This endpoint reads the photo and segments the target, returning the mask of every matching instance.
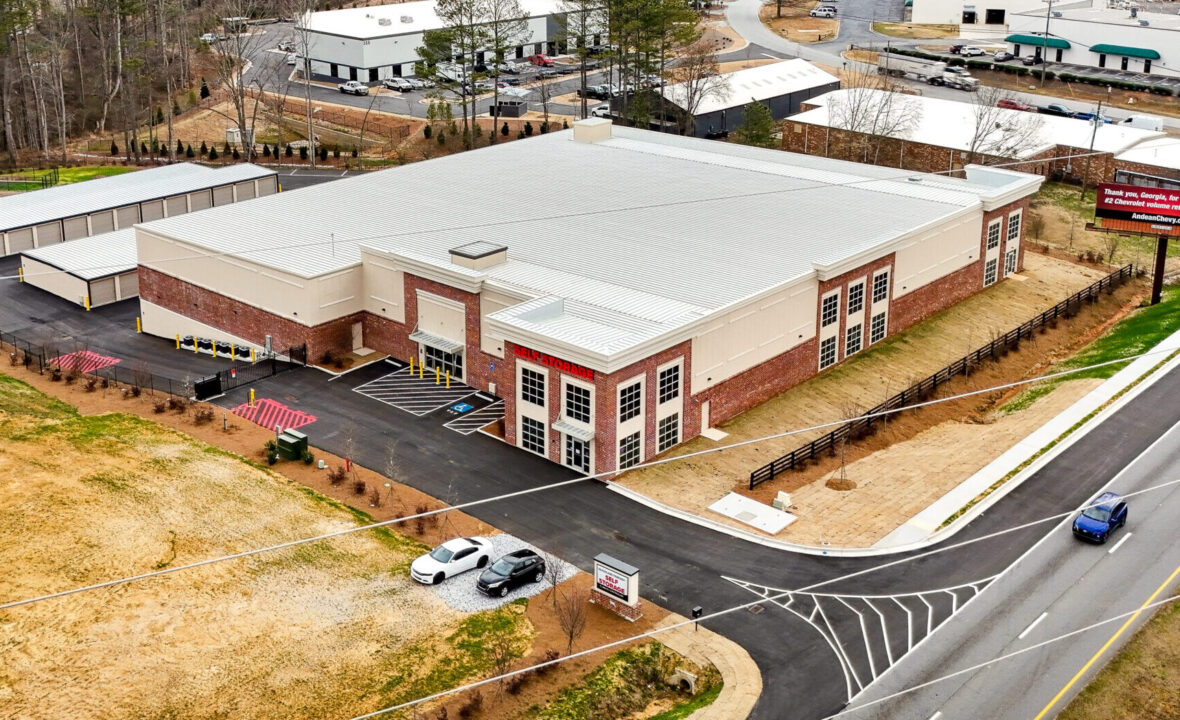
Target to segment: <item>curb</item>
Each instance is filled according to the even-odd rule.
[[[712,664],[722,676],[723,686],[717,698],[710,704],[693,712],[687,720],[740,720],[749,716],[761,694],[763,685],[760,670],[746,650],[736,643],[706,628],[692,629],[686,625],[660,634],[658,641],[699,665]],[[671,613],[655,626],[659,628],[690,621],[682,616]]]
[[[723,533],[740,540],[795,553],[821,556],[866,557],[886,556],[923,549],[952,537],[1001,499],[1173,369],[1180,367],[1180,356],[1168,360],[1166,356],[1180,349],[1180,330],[1148,350],[1152,354],[1137,359],[1053,418],[874,545],[869,547],[823,547],[790,542],[763,536],[669,506],[631,489],[607,482],[608,489],[662,513]],[[1024,468],[945,527],[940,527],[942,522],[994,484],[1025,463]],[[1037,457],[1052,442],[1058,442],[1051,449]],[[1073,427],[1093,412],[1081,427]],[[895,535],[896,542],[881,545]],[[1118,396],[1108,407],[1101,407]],[[1067,437],[1060,437],[1072,428]]]

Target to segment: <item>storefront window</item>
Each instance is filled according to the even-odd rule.
[[[542,455],[546,455],[545,436],[546,430],[543,423],[532,418],[526,417],[521,417],[521,446],[527,450]]]
[[[424,345],[424,364],[431,369],[437,369],[445,373],[449,373],[452,379],[463,379],[463,355],[459,353],[449,353],[429,345]]]

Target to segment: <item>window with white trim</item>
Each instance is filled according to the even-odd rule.
[[[886,313],[882,312],[872,317],[870,329],[870,344],[876,343],[885,338],[887,332]]]
[[[834,335],[821,341],[819,355],[819,369],[823,369],[835,364],[837,355],[837,339]]]
[[[619,469],[625,469],[638,464],[640,460],[640,433],[636,432],[619,440]]]
[[[990,250],[998,247],[1000,243],[1002,220],[1000,217],[988,224],[986,249]]]
[[[679,413],[675,413],[658,421],[658,451],[663,452],[679,443]]]
[[[545,376],[541,373],[530,369],[526,367],[522,367],[521,372],[521,397],[522,401],[543,407],[545,404]]]
[[[889,272],[886,271],[874,276],[873,283],[872,302],[877,303],[887,299],[889,292]]]
[[[1008,242],[1018,240],[1020,233],[1022,218],[1021,212],[1016,212],[1009,216],[1007,233],[1006,237]]]
[[[846,331],[846,338],[845,357],[850,356],[860,351],[862,348],[863,335],[862,330],[862,324],[858,324],[848,327]]]
[[[821,306],[821,327],[826,327],[838,321],[839,311],[839,293],[833,293],[823,298]]]
[[[679,397],[680,385],[680,365],[674,365],[659,371],[658,398],[658,402],[663,403]]]
[[[532,452],[543,455],[546,455],[545,435],[546,431],[544,423],[533,418],[527,417],[521,417],[521,444],[523,448]]]
[[[1007,276],[1016,272],[1017,260],[1018,252],[1016,248],[1008,249],[1005,255],[1005,262],[1004,275]]]
[[[639,381],[623,388],[619,392],[619,422],[621,423],[636,417],[641,413],[642,407],[642,385]]]
[[[590,390],[582,386],[567,383],[565,390],[565,414],[567,418],[589,424],[591,415],[590,410]]]
[[[995,283],[997,281],[998,263],[998,259],[995,258],[985,261],[985,270],[983,284],[985,287]]]
[[[848,293],[848,314],[853,314],[861,312],[863,308],[865,292],[865,283],[861,281],[849,286]]]

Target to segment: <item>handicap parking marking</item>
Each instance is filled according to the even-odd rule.
[[[492,403],[480,409],[468,412],[444,424],[444,427],[464,435],[469,435],[490,424],[503,418],[505,414],[503,401],[497,400]]]
[[[434,381],[424,374],[420,377],[410,372],[408,368],[403,368],[353,388],[355,392],[395,407],[420,417],[440,409],[452,406],[462,400],[476,394],[476,390],[464,384],[452,381],[450,388]]]

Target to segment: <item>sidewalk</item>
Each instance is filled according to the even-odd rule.
[[[762,692],[762,676],[757,666],[745,649],[728,639],[702,627],[695,631],[691,625],[683,626],[660,634],[656,637],[661,643],[699,665],[711,664],[720,672],[724,684],[720,694],[714,702],[689,716],[689,720],[741,720],[749,715]],[[655,626],[661,628],[688,621],[685,617],[675,614],[670,614]]]

